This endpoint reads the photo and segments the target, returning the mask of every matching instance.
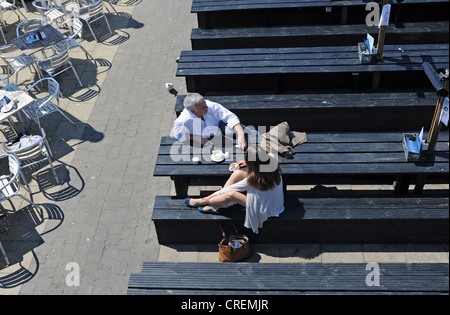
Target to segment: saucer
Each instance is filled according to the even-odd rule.
[[[225,155],[223,154],[219,156],[215,154],[212,154],[211,156],[211,160],[217,163],[221,162],[225,160]]]
[[[1,109],[1,112],[6,113],[10,111],[14,108],[14,104],[15,103],[11,102],[10,103],[5,106],[4,105]]]

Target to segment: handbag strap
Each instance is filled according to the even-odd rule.
[[[234,232],[238,233],[238,231],[235,225],[234,225],[230,223],[221,223],[219,226],[220,229],[224,238],[227,237],[227,234],[224,229],[224,226],[228,225],[229,226],[233,229]]]

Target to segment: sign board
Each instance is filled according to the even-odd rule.
[[[391,5],[390,4],[386,4],[385,6],[384,4],[382,11],[380,20],[379,27],[383,26],[387,26],[389,25],[389,21],[391,9]]]

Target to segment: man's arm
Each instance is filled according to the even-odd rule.
[[[221,120],[229,126],[227,127],[233,128],[237,134],[237,138],[238,146],[241,150],[245,150],[247,146],[247,143],[245,139],[243,128],[240,123],[239,118],[234,113],[227,109],[223,106],[217,103],[211,103],[211,108],[212,108],[217,119]]]
[[[242,150],[245,150],[247,146],[247,142],[246,142],[244,133],[243,128],[240,123],[238,124],[237,124],[233,127],[237,135],[237,143],[238,147]]]

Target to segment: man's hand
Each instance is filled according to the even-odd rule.
[[[247,147],[247,143],[244,136],[243,135],[241,136],[238,135],[237,144],[240,150],[245,151],[245,150]]]
[[[242,124],[238,124],[233,127],[236,132],[237,136],[237,144],[240,150],[244,151],[247,147],[247,142],[245,139],[245,137],[243,129],[241,125]]]

